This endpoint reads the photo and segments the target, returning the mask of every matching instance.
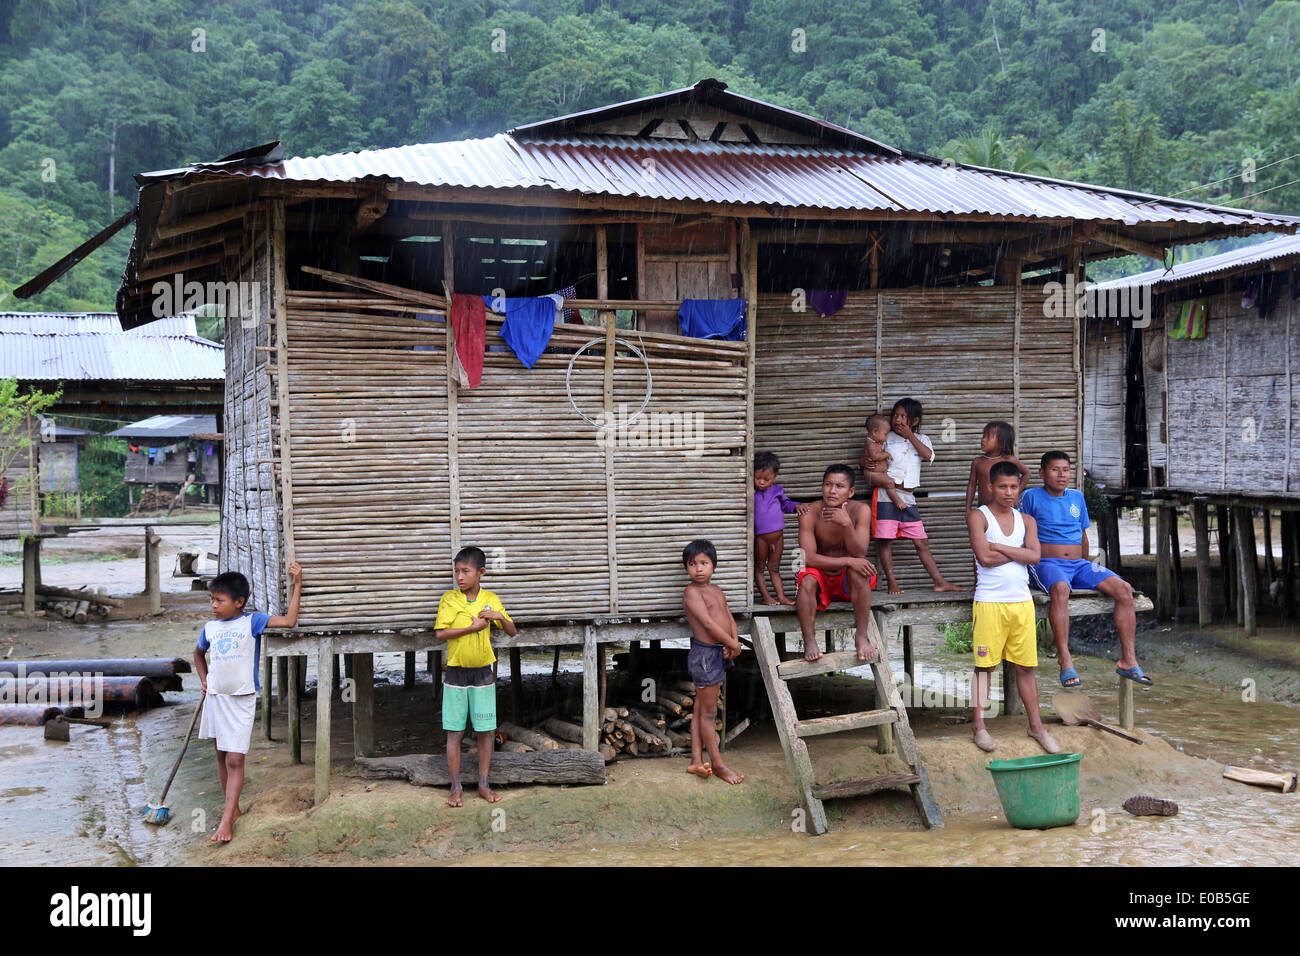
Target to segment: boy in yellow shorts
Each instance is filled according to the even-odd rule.
[[[1049,753],[1059,753],[1060,747],[1042,725],[1034,669],[1037,663],[1035,611],[1029,587],[1028,566],[1039,562],[1040,550],[1035,519],[1014,509],[1020,492],[1020,471],[1012,461],[1000,461],[989,469],[992,503],[967,512],[968,531],[977,566],[977,584],[973,605],[975,669],[972,678],[972,704],[974,715],[974,743],[988,753],[996,746],[984,723],[984,710],[988,700],[992,670],[1005,659],[1015,665],[1017,685],[1029,719],[1029,734]]]
[[[440,600],[435,623],[435,638],[447,642],[447,666],[444,672],[442,724],[447,733],[447,758],[451,781],[448,807],[462,807],[462,787],[460,779],[461,741],[469,721],[476,733],[479,775],[478,794],[490,803],[501,799],[489,786],[488,779],[496,720],[496,692],[493,665],[496,660],[490,641],[491,628],[494,624],[513,637],[518,631],[497,594],[479,586],[487,563],[485,553],[477,547],[467,547],[458,552],[454,560],[454,572],[457,588],[445,592]]]

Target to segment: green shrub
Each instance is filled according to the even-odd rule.
[[[945,649],[956,654],[970,654],[973,650],[973,622],[939,625],[939,629],[944,638]]]

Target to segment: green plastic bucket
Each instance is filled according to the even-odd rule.
[[[995,760],[986,765],[993,777],[1006,818],[1013,827],[1024,829],[1043,829],[1074,824],[1080,813],[1079,785],[1079,763],[1083,757],[1081,753],[1061,753],[1006,760]]]

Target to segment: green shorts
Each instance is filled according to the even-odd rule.
[[[447,668],[443,684],[442,725],[444,730],[450,732],[463,732],[469,722],[477,733],[496,730],[496,687],[491,678],[491,666],[484,668]]]

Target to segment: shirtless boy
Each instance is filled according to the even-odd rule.
[[[852,500],[855,482],[853,470],[846,464],[833,464],[825,470],[822,488],[822,506],[799,514],[799,545],[805,567],[797,575],[796,609],[803,636],[806,660],[813,661],[823,656],[815,638],[814,624],[816,611],[826,611],[832,600],[849,600],[853,604],[856,628],[855,641],[859,661],[875,661],[878,651],[869,639],[871,592],[876,580],[876,568],[866,557],[871,538],[870,505]]]
[[[866,421],[867,436],[859,463],[870,489],[883,488],[890,500],[901,512],[906,506],[896,491],[896,480],[889,472],[893,456],[884,449],[884,444],[891,430],[889,417],[879,414],[873,414]]]
[[[990,477],[990,469],[999,462],[1006,461],[1014,465],[1019,473],[1019,491],[1023,491],[1030,474],[1029,470],[1014,455],[1015,431],[1009,423],[1002,421],[992,421],[987,424],[981,436],[981,455],[973,460],[966,495],[966,509],[968,513],[973,507],[992,506],[994,499]]]
[[[687,660],[688,673],[697,690],[691,727],[692,759],[686,770],[703,778],[716,776],[731,784],[740,783],[745,777],[731,769],[722,761],[715,724],[719,693],[727,670],[734,667],[734,660],[743,650],[724,592],[710,581],[717,562],[716,549],[710,541],[699,539],[689,543],[683,550],[683,561],[690,579],[683,596],[685,614],[693,633]],[[702,760],[703,751],[707,751],[709,760]]]

